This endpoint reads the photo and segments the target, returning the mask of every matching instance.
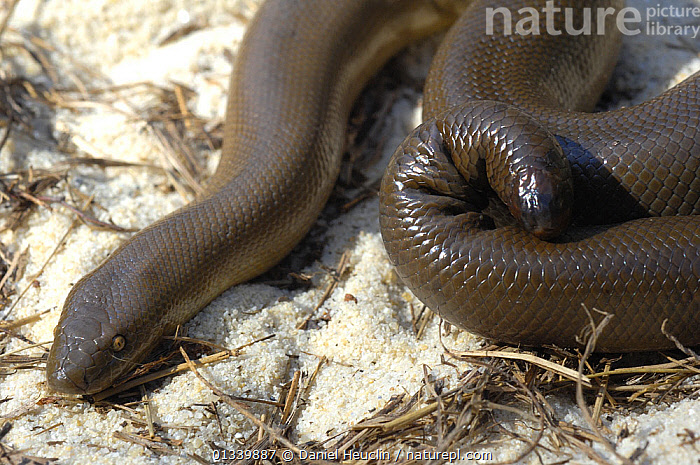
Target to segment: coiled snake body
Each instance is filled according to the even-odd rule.
[[[606,23],[608,34],[506,36],[498,22],[493,35],[485,34],[485,9],[491,2],[474,1],[451,30],[437,55],[427,82],[424,113],[428,121],[405,140],[392,159],[381,189],[381,229],[389,255],[400,275],[418,297],[452,323],[488,337],[514,343],[575,345],[578,332],[588,321],[581,304],[615,315],[598,342],[598,349],[612,351],[655,349],[672,345],[659,328],[666,319],[666,330],[685,344],[699,344],[700,212],[699,196],[700,118],[697,75],[656,99],[629,110],[592,115],[572,111],[591,108],[606,82],[620,41],[612,19]],[[165,334],[170,333],[228,287],[254,277],[275,264],[305,235],[328,197],[338,173],[345,125],[354,98],[381,64],[409,41],[448,27],[468,2],[445,0],[267,0],[249,28],[232,74],[221,162],[204,196],[138,233],[74,286],[64,305],[47,365],[48,386],[63,393],[93,393],[104,389],[146,355]],[[552,241],[545,241],[502,219],[497,194],[530,230],[543,237],[555,236],[568,221],[571,200],[575,227]],[[620,1],[566,1],[561,7],[620,8]],[[502,1],[512,12],[546,2]],[[599,224],[630,219],[635,220],[612,227]],[[564,16],[557,15],[554,26],[563,26]]]

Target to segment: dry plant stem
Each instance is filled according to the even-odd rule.
[[[192,131],[192,126],[191,115],[187,106],[185,97],[182,88],[179,84],[174,87],[174,93],[176,97],[177,101],[178,107],[182,115],[185,126],[187,130]]]
[[[679,360],[674,359],[670,356],[666,356],[667,359],[672,361],[668,365],[672,364],[679,365],[684,368],[696,374],[700,374],[700,369],[696,367],[688,365],[688,362],[693,362],[700,363],[700,361],[695,357],[688,357],[687,359]]]
[[[603,377],[598,391],[596,395],[596,398],[594,406],[593,417],[595,420],[597,425],[601,426],[600,416],[602,409],[604,401],[607,395],[607,388],[609,381],[609,374],[611,366],[611,362],[609,360],[605,365],[603,373]]]
[[[2,138],[0,140],[0,150],[3,148],[8,139],[11,132],[12,122],[12,115],[8,120],[6,128]]]
[[[137,435],[125,433],[120,431],[115,431],[112,436],[117,439],[135,444],[140,445],[160,455],[180,455],[173,451],[165,444],[147,439]]]
[[[33,348],[38,347],[42,347],[42,348],[46,354],[48,350],[42,346],[51,344],[54,341],[46,341],[44,342],[31,344],[27,346],[22,347],[0,354],[0,360],[14,354]]]
[[[165,171],[162,167],[157,165],[146,163],[136,163],[123,161],[102,157],[75,157],[55,165],[53,169],[44,170],[45,172],[50,173],[59,172],[66,169],[80,165],[86,165],[102,167],[130,167],[154,169],[160,171]]]
[[[407,413],[400,417],[387,421],[380,420],[374,422],[371,420],[355,425],[352,429],[380,428],[385,432],[398,430],[409,424],[413,423],[417,420],[426,416],[437,410],[438,406],[438,402],[432,402],[425,406]]]
[[[230,352],[234,356],[239,355],[243,349],[260,342],[273,338],[276,335],[272,334],[262,338],[257,339],[234,349],[230,349],[222,345],[200,339],[177,335],[171,336],[166,336],[163,338],[177,342],[184,342],[202,345],[208,347],[210,347],[222,352]]]
[[[678,378],[673,385],[669,387],[669,389],[662,393],[657,402],[658,403],[662,402],[669,394],[671,392],[675,389],[679,388],[682,383],[683,383],[684,379],[685,378]]]
[[[144,414],[146,421],[148,429],[149,434],[149,438],[152,439],[155,437],[155,429],[152,415],[152,411],[149,399],[144,386],[140,385],[139,387],[142,401],[144,408]]]
[[[430,310],[427,306],[423,305],[423,309],[421,312],[418,320],[419,324],[416,336],[416,340],[421,340],[424,333],[429,323],[434,319],[435,313]]]
[[[588,379],[603,378],[617,375],[648,374],[655,373],[662,374],[689,373],[700,374],[700,370],[699,368],[688,365],[684,362],[689,362],[695,360],[692,356],[683,360],[668,359],[672,362],[662,364],[646,366],[620,368],[606,372],[587,374]]]
[[[295,371],[290,388],[285,401],[281,422],[284,424],[290,415],[297,390],[298,390],[301,373],[300,371]]]
[[[198,455],[194,454],[189,454],[188,452],[187,457],[188,457],[194,460],[198,463],[202,465],[210,465],[211,463],[210,461]]]
[[[111,222],[107,222],[99,220],[93,216],[73,206],[62,199],[43,196],[39,196],[34,199],[38,202],[47,203],[56,203],[66,208],[76,214],[77,218],[84,224],[92,229],[105,230],[119,232],[134,232],[138,231],[138,228],[127,228],[121,227]],[[48,208],[48,205],[42,205]]]
[[[70,225],[40,269],[35,275],[31,282],[26,286],[12,305],[0,316],[0,320],[6,320],[7,318],[22,299],[26,293],[32,286],[32,282],[43,273],[46,267],[57,253],[60,248],[64,245],[69,235],[76,226],[78,220],[77,218],[72,221]]]
[[[174,148],[164,133],[153,125],[149,125],[150,129],[158,139],[164,149],[164,153],[159,151],[159,155],[164,166],[171,166],[173,170],[167,169],[165,171],[170,182],[178,192],[185,200],[190,201],[191,197],[188,191],[172,172],[173,171],[177,172],[184,180],[188,188],[198,195],[204,191],[201,185],[195,178],[195,174],[177,157],[173,155]]]
[[[41,319],[45,315],[51,311],[51,309],[47,309],[38,313],[36,313],[27,317],[11,321],[0,321],[0,328],[5,329],[14,329],[23,326],[27,324],[33,323]],[[43,344],[47,344],[50,342],[45,342]],[[23,348],[19,350],[24,350]]]
[[[597,326],[591,314],[584,306],[590,320],[591,334],[586,344],[584,353],[579,361],[578,374],[578,380],[576,384],[576,400],[582,415],[584,419],[602,445],[622,463],[626,465],[633,465],[632,461],[628,458],[621,455],[617,452],[613,444],[608,441],[602,434],[596,423],[589,411],[583,396],[583,370],[586,362],[593,351],[598,337],[611,319],[612,314],[606,314],[602,321]]]
[[[63,425],[63,423],[57,423],[55,424],[50,426],[39,431],[40,432],[35,433],[36,436],[43,434],[56,428]]]
[[[1,290],[9,278],[14,272],[18,265],[21,257],[26,253],[27,249],[26,247],[21,253],[15,253],[13,257],[12,261],[5,274],[0,281],[0,290]]]
[[[282,411],[282,418],[279,422],[284,426],[279,430],[281,435],[285,435],[297,417],[300,411],[299,407],[303,402],[303,398],[308,392],[309,387],[313,384],[320,369],[327,361],[326,357],[322,357],[317,364],[315,369],[310,378],[306,380],[303,387],[299,388],[300,380],[302,376],[300,372],[296,371],[294,375],[283,405],[277,405]],[[259,428],[257,434],[257,441],[248,449],[252,450],[258,450],[269,449],[271,446],[269,436],[265,435],[265,430]],[[245,459],[234,463],[238,465],[250,465],[256,462],[252,459]],[[260,416],[262,422],[268,421],[264,414]]]
[[[206,380],[198,371],[196,366],[190,359],[184,349],[180,348],[181,353],[190,369],[198,379],[217,395],[227,404],[247,418],[257,426],[263,429],[273,438],[297,454],[301,453],[300,449],[286,438],[280,435],[276,430],[260,420],[254,415],[242,404],[234,400],[229,396]]]
[[[666,328],[667,320],[664,320],[661,327],[661,330],[666,337],[671,340],[675,344],[677,348],[688,356],[700,361],[700,356],[689,348],[680,343],[680,341],[673,335],[671,333],[667,332]]]
[[[450,431],[442,438],[438,442],[436,449],[437,452],[443,452],[452,449],[460,438],[470,430],[478,420],[478,415],[474,413],[474,410],[478,410],[478,408],[475,404],[479,403],[479,401],[475,402],[470,402],[460,413],[451,431]],[[444,423],[439,429],[441,434],[448,428]]]
[[[47,459],[39,457],[24,455],[25,450],[15,450],[11,447],[3,444],[0,442],[0,463],[5,464],[13,464],[47,465],[54,461],[54,459]],[[11,429],[13,425],[9,422],[5,422],[0,428],[0,441],[4,438]]]
[[[10,0],[5,12],[4,16],[0,23],[0,40],[6,29],[8,24],[11,17],[19,0]]]
[[[317,363],[314,371],[301,388],[297,387],[299,386],[300,372],[295,372],[292,385],[288,393],[288,399],[293,399],[292,408],[285,415],[284,412],[282,422],[285,426],[285,431],[289,428],[296,419],[300,411],[299,406],[303,404],[304,400],[304,396],[308,394],[310,387],[314,384],[321,367],[327,363],[328,360],[324,355]],[[297,382],[297,386],[294,386],[295,379]],[[285,412],[287,408],[285,404]]]
[[[258,441],[262,441],[264,438],[264,431],[262,428],[258,428],[258,432],[257,437],[258,435]],[[267,416],[264,414],[262,414],[261,417],[261,421],[266,422],[267,422]]]
[[[101,92],[128,90],[145,85],[147,89],[159,91],[161,96],[165,96],[159,107],[149,109],[145,112],[140,112],[125,98],[119,98],[129,110],[116,108],[111,104],[87,100],[90,96],[83,92],[82,99],[65,99],[59,94],[53,95],[55,105],[65,108],[76,109],[99,107],[107,107],[110,111],[125,115],[136,122],[145,123],[147,128],[159,141],[164,150],[159,153],[163,166],[172,168],[162,168],[171,183],[183,198],[190,201],[192,192],[198,195],[204,192],[198,180],[198,170],[192,151],[185,142],[174,122],[180,120],[187,126],[191,128],[195,119],[186,108],[185,96],[181,86],[175,86],[174,92],[147,82],[143,82],[130,85],[119,86],[91,91],[92,94]],[[101,153],[92,144],[77,136],[73,136],[73,142],[87,153]],[[173,172],[177,172],[184,182],[181,182]],[[162,123],[165,127],[161,127],[157,124]]]
[[[539,414],[537,432],[537,437],[533,440],[528,441],[529,445],[520,455],[509,463],[515,463],[520,461],[535,450],[539,446],[545,431],[545,425],[554,426],[554,422],[552,417],[545,407],[551,408],[539,391],[533,391],[520,379],[516,375],[513,378],[520,389],[530,400],[532,406]],[[529,416],[515,409],[513,413],[515,413],[524,418]]]
[[[101,392],[92,396],[94,401],[98,402],[117,394],[152,381],[172,375],[177,373],[184,372],[190,369],[188,363],[183,363],[176,366],[172,367],[134,379]],[[202,358],[193,362],[199,367],[225,360],[231,356],[230,352],[219,352]]]
[[[350,252],[346,250],[342,255],[337,266],[334,274],[331,278],[331,280],[327,285],[321,298],[306,318],[298,325],[296,329],[305,329],[309,322],[320,308],[332,294],[338,284],[338,280],[345,272],[349,263]]]
[[[158,379],[189,370],[189,366],[186,362],[175,366],[142,376],[96,394],[92,396],[94,401],[98,402],[114,395]],[[232,350],[224,348],[220,352],[200,358],[194,362],[198,366],[203,366],[225,360],[231,356],[238,356],[244,348],[248,347],[276,336],[272,334],[252,341],[236,348]],[[212,346],[218,348],[222,347],[208,342],[190,338],[177,337],[173,338],[176,340],[184,340]]]
[[[524,361],[540,367],[544,369],[558,374],[572,381],[580,381],[586,388],[592,388],[593,386],[589,378],[581,373],[576,371],[559,365],[531,354],[523,353],[499,351],[479,350],[473,351],[453,351],[450,353],[457,357],[474,358],[490,357]]]
[[[216,402],[213,401],[209,403],[211,410],[214,414],[217,424],[219,430],[219,434],[222,439],[224,436],[223,426],[221,420],[217,407]]]

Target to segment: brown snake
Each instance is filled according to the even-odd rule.
[[[620,42],[612,19],[606,23],[608,34],[505,36],[499,32],[485,34],[484,8],[492,3],[476,0],[451,30],[435,58],[426,88],[424,116],[431,119],[409,136],[393,157],[382,185],[380,222],[387,250],[400,275],[418,297],[452,323],[482,335],[513,343],[573,345],[588,320],[581,304],[613,313],[613,318],[599,339],[597,349],[612,351],[643,350],[673,346],[661,331],[661,324],[684,344],[699,344],[700,216],[700,154],[698,74],[656,99],[630,109],[591,115],[572,111],[591,109],[607,80]],[[258,275],[278,262],[306,234],[328,197],[338,174],[347,118],[355,97],[380,66],[408,42],[450,26],[464,5],[454,0],[267,0],[248,29],[232,74],[221,162],[204,196],[136,234],[72,289],[64,305],[47,365],[48,386],[63,393],[90,394],[106,388],[148,354],[164,335],[172,332],[228,287]],[[497,193],[514,213],[539,236],[555,236],[569,218],[567,202],[573,200],[573,228],[549,243],[504,220]],[[561,6],[620,7],[620,1],[566,1]],[[502,1],[514,13],[522,7],[546,2]],[[634,219],[612,227],[600,224]],[[557,15],[554,25],[563,26],[563,15]]]

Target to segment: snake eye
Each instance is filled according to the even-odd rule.
[[[113,338],[112,343],[112,347],[111,347],[114,352],[118,352],[122,350],[125,347],[126,341],[123,335],[118,335]]]

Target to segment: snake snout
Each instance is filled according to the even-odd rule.
[[[75,315],[66,319],[65,323],[58,326],[56,337],[47,364],[47,381],[50,388],[55,391],[68,394],[92,394],[105,388],[100,381],[103,377],[103,372],[114,358],[113,340],[119,337],[116,330],[111,324],[103,322],[89,315],[83,314],[79,317]]]
[[[515,215],[519,220],[524,228],[541,239],[552,239],[562,234],[569,224],[572,212],[573,198],[573,184],[570,179],[561,179],[548,170],[544,170],[532,167],[522,170],[517,178],[518,184],[513,193],[515,198],[512,204],[515,211]]]
[[[78,368],[73,365],[62,360],[54,359],[50,359],[47,363],[47,381],[49,388],[53,391],[68,394],[80,395],[86,393],[87,384],[81,378],[81,374]]]

